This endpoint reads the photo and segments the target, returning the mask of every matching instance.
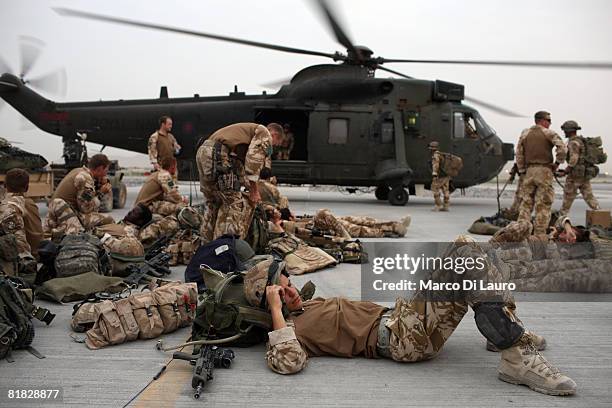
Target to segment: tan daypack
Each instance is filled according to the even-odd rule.
[[[286,264],[286,271],[292,275],[299,275],[311,272],[330,266],[334,266],[338,263],[335,258],[319,248],[310,246],[300,239],[290,233],[286,235],[269,241],[268,247],[273,251],[283,256]]]
[[[451,177],[456,177],[459,173],[463,167],[463,161],[461,157],[454,155],[450,153],[446,153],[440,152],[442,158],[441,169],[444,175]]]

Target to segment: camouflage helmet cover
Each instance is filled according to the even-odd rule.
[[[182,226],[187,228],[198,229],[201,223],[201,217],[197,210],[191,207],[187,206],[182,208],[179,212],[177,217]]]
[[[565,121],[561,126],[561,129],[564,131],[573,131],[580,130],[581,128],[576,121],[572,120],[567,120],[569,121]]]
[[[281,272],[285,266],[284,262],[280,262],[277,269],[270,268],[274,260],[272,259],[267,259],[255,265],[246,272],[244,276],[244,294],[246,299],[250,305],[257,307],[262,306],[262,299],[265,298],[266,292],[266,288],[269,284],[274,285],[279,283]]]

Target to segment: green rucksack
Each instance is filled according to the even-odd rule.
[[[192,327],[192,340],[208,340],[212,338],[220,340],[227,339],[223,344],[239,347],[246,347],[265,342],[268,338],[267,333],[272,330],[272,320],[269,312],[260,308],[251,306],[245,297],[243,279],[245,272],[232,272],[227,274],[207,268],[202,268],[204,282],[207,288],[204,294],[198,303],[196,314]],[[271,267],[276,264],[272,263]]]
[[[74,276],[88,272],[92,272],[103,275],[107,275],[110,270],[110,262],[107,254],[101,242],[95,235],[84,233],[66,235],[62,240],[60,244],[58,253],[54,261],[56,274],[60,278]]]
[[[265,212],[262,206],[259,203],[254,209],[250,227],[245,240],[257,254],[264,254],[266,250],[270,237],[268,227],[268,220]]]
[[[607,155],[603,150],[601,137],[588,137],[578,136],[583,145],[578,163],[572,171],[572,175],[582,178],[591,179],[596,177],[599,173],[599,169],[597,165],[605,163],[607,160]]]
[[[26,288],[24,282],[17,278],[9,278],[4,276],[0,276],[0,359],[5,358],[9,359],[11,350],[16,349],[26,349],[39,358],[43,358],[37,351],[30,347],[35,335],[35,331],[31,320],[34,316],[48,325],[55,316],[46,309],[35,307],[31,301],[20,288]]]

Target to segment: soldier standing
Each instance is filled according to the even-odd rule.
[[[517,147],[516,158],[519,175],[524,176],[523,193],[523,198],[520,206],[519,221],[531,221],[531,214],[535,207],[534,235],[545,237],[551,214],[551,207],[554,199],[553,174],[561,163],[565,162],[566,150],[565,145],[557,133],[550,129],[551,120],[550,113],[545,111],[537,111],[534,117],[536,124],[522,131]],[[552,150],[556,146],[556,159],[553,164],[553,157]]]
[[[567,120],[561,127],[568,139],[567,147],[568,153],[568,161],[567,166],[564,171],[566,178],[564,189],[563,203],[560,211],[562,215],[567,215],[577,195],[579,189],[588,206],[592,209],[596,210],[600,208],[598,202],[593,193],[590,181],[586,176],[584,162],[585,147],[581,137],[577,135],[577,130],[581,129],[577,122],[572,120]]]
[[[260,172],[266,160],[272,153],[272,139],[269,129],[262,125],[254,123],[237,123],[218,130],[209,137],[197,151],[196,158],[200,181],[200,188],[205,198],[206,204],[206,211],[201,224],[200,235],[203,243],[209,242],[224,234],[235,234],[242,238],[246,236],[250,219],[247,215],[250,211],[240,190],[242,185],[248,186],[249,198],[250,203],[257,203],[261,201],[257,183]]]
[[[287,123],[283,125],[284,137],[282,144],[282,155],[281,160],[289,160],[295,143],[294,136],[293,132],[291,131],[290,124]]]
[[[450,181],[450,177],[445,174],[442,167],[442,163],[443,159],[442,154],[439,150],[439,142],[433,140],[429,145],[429,149],[432,156],[432,175],[431,190],[434,196],[435,206],[431,211],[449,211],[450,192],[449,187]],[[440,198],[441,193],[443,196],[444,200],[443,204]]]
[[[159,129],[149,137],[148,146],[148,153],[151,164],[155,170],[159,170],[161,166],[161,160],[165,158],[172,158],[180,152],[181,147],[176,140],[174,136],[170,133],[173,124],[172,119],[168,116],[162,116],[159,120]]]

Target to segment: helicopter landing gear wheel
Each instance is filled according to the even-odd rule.
[[[116,195],[114,191],[113,194],[113,208],[116,209],[120,209],[124,208],[126,203],[127,197],[127,189],[126,185],[122,182],[121,182]]]
[[[384,185],[380,186],[378,186],[375,191],[375,197],[379,200],[388,200],[390,190],[388,186]]]
[[[397,186],[392,188],[388,196],[388,200],[391,205],[398,206],[404,206],[408,202],[409,196],[407,191],[401,186]]]

